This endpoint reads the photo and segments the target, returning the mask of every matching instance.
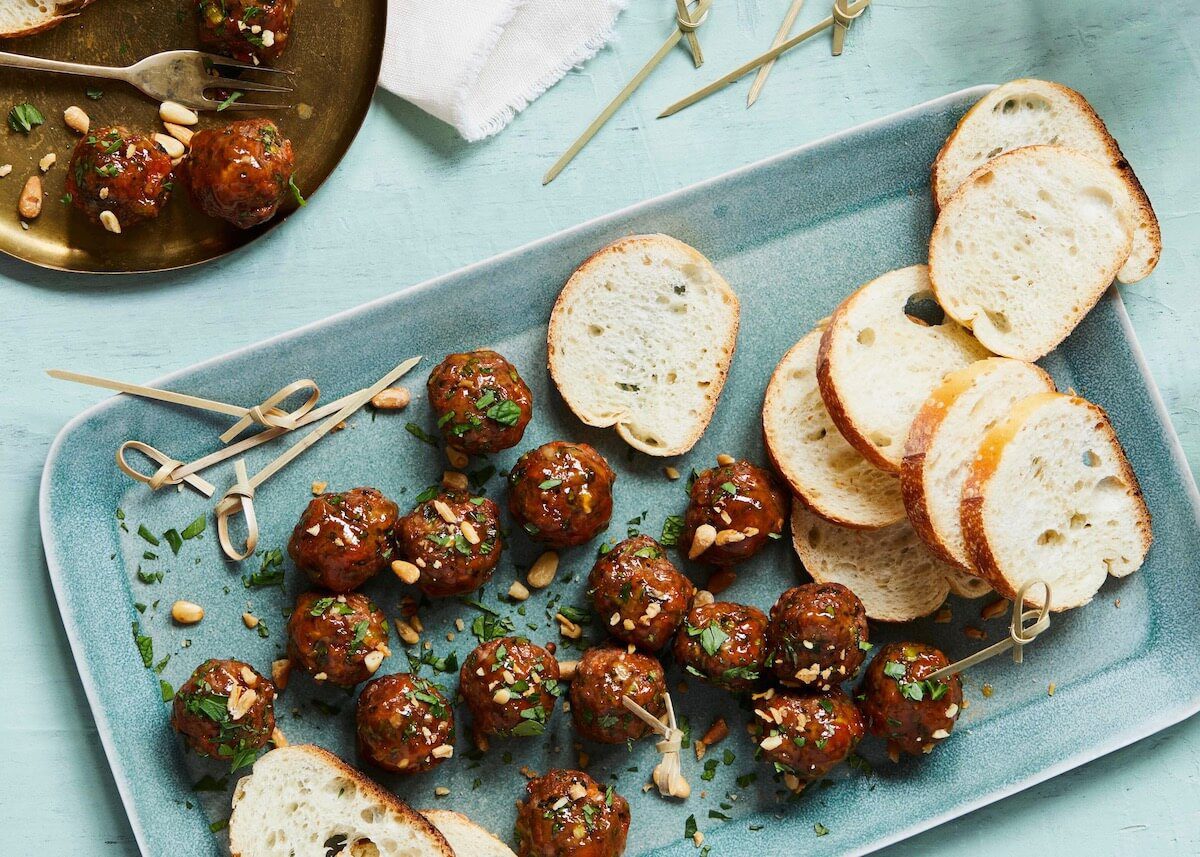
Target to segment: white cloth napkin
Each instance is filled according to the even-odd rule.
[[[629,0],[390,0],[387,35],[380,85],[453,126],[468,142],[483,139],[503,129],[519,112],[573,68],[595,55],[609,40],[616,17]]]

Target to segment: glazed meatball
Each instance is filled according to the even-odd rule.
[[[768,636],[770,666],[777,679],[783,684],[825,690],[853,678],[857,673],[869,649],[867,616],[863,604],[851,590],[839,583],[811,583],[786,590],[771,609]]]
[[[571,714],[575,728],[584,737],[599,743],[618,744],[644,736],[650,728],[623,705],[622,698],[627,695],[654,716],[661,717],[665,712],[666,685],[663,667],[654,656],[637,653],[630,654],[625,648],[606,645],[588,649],[579,661],[570,689]]]
[[[602,456],[588,444],[557,441],[545,444],[522,455],[510,472],[508,505],[511,514],[531,538],[552,547],[560,548],[584,544],[606,528],[612,513],[612,489],[615,473]]]
[[[275,728],[274,703],[276,692],[271,682],[245,663],[230,659],[210,659],[201,664],[177,691],[173,701],[171,724],[192,750],[201,755],[229,762],[234,770],[253,763],[258,751],[270,741]]]
[[[96,128],[81,139],[73,151],[66,178],[66,190],[72,204],[94,222],[102,224],[111,231],[123,231],[143,221],[156,218],[168,202],[173,185],[171,158],[149,136],[118,126]],[[102,217],[109,211],[117,224],[114,230],[112,217]]]
[[[579,771],[554,770],[528,782],[524,799],[518,803],[515,830],[518,857],[620,857],[624,852],[631,815],[628,802],[611,787],[603,788],[587,774]]]
[[[717,686],[733,692],[743,692],[755,687],[763,673],[767,652],[766,635],[768,624],[767,616],[755,607],[727,602],[718,602],[693,606],[675,640],[674,651],[676,661],[688,672]]]
[[[288,45],[296,0],[199,0],[197,7],[199,42],[204,49],[257,65],[277,59]]]
[[[698,473],[689,489],[690,501],[684,520],[684,528],[679,542],[688,552],[689,557],[715,566],[729,566],[749,558],[762,549],[769,539],[778,538],[782,531],[787,509],[786,499],[770,473],[746,461],[738,461]],[[714,540],[706,547],[706,538],[697,539],[697,530],[706,526],[705,533]]]
[[[599,558],[589,575],[589,591],[596,614],[603,618],[610,634],[623,641],[653,652],[660,650],[669,642],[680,625],[695,593],[693,584],[673,566],[661,545],[648,536],[640,535],[621,542]]]
[[[489,349],[448,355],[431,373],[427,382],[429,401],[437,417],[437,423],[448,444],[469,454],[488,454],[511,448],[520,442],[532,414],[532,394],[515,368],[504,357]]]
[[[505,637],[484,643],[473,650],[464,662],[460,671],[460,691],[473,716],[473,732],[478,746],[485,749],[488,736],[541,736],[561,691],[558,662],[549,652],[523,638]]]
[[[921,643],[903,642],[887,644],[881,648],[867,669],[859,697],[868,728],[873,735],[886,739],[889,752],[894,758],[900,751],[914,755],[931,752],[937,743],[947,738],[953,729],[962,704],[962,687],[958,674],[930,681],[925,677],[949,664],[947,657],[938,649]]]
[[[489,580],[500,559],[502,548],[498,508],[492,500],[458,491],[443,491],[419,504],[397,523],[396,541],[399,554],[419,568],[418,588],[431,598],[465,594],[476,590]]]
[[[392,557],[391,531],[398,516],[398,507],[375,488],[361,487],[344,492],[323,494],[311,500],[295,527],[288,544],[288,553],[299,569],[316,585],[337,594],[354,590],[387,566]]]
[[[273,122],[266,119],[251,119],[233,122],[223,128],[201,130],[192,137],[189,156],[184,162],[184,170],[193,204],[207,215],[225,220],[244,230],[263,223],[274,216],[280,204],[293,190],[294,156],[291,142],[281,134]]]
[[[300,594],[288,622],[288,656],[294,664],[320,682],[325,681],[343,687],[352,687],[370,678],[390,652],[388,645],[389,634],[386,616],[369,598],[361,594],[331,595],[320,592],[308,592]]]
[[[443,692],[435,685],[421,677],[405,673],[398,673],[372,679],[365,685],[358,700],[356,714],[358,756],[386,770],[405,773],[416,773],[429,770],[453,755],[454,726],[452,709]]]
[[[807,783],[821,778],[852,753],[865,732],[862,715],[851,699],[839,689],[815,694],[801,693],[792,691],[776,692],[755,701],[752,731],[762,756],[784,774],[786,785],[794,791],[801,791]]]

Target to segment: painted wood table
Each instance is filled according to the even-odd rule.
[[[653,119],[667,103],[769,44],[787,0],[719,0],[701,35],[708,64],[698,73],[681,47],[555,183],[543,189],[539,178],[577,133],[668,33],[674,5],[664,0],[636,0],[620,19],[614,45],[541,98],[496,139],[466,146],[449,128],[382,92],[348,158],[302,214],[258,244],[221,262],[177,273],[118,278],[68,276],[0,259],[0,302],[5,358],[0,364],[0,478],[14,504],[0,526],[0,597],[5,619],[0,624],[0,827],[38,852],[78,856],[136,852],[59,622],[38,537],[36,487],[49,442],[67,419],[98,398],[98,392],[51,381],[41,370],[55,365],[140,381],[344,309],[587,219],[965,86],[1032,75],[1058,80],[1084,91],[1108,122],[1155,202],[1166,245],[1157,273],[1123,292],[1141,342],[1194,471],[1200,463],[1200,358],[1198,354],[1200,254],[1200,6],[1188,0],[959,0],[878,0],[849,35],[845,56],[830,58],[827,41],[807,45],[779,62],[757,106],[745,110],[748,80],[669,120]],[[889,850],[894,855],[1008,854],[1037,836],[1060,854],[1200,854],[1200,719],[1193,720]],[[809,0],[799,25],[813,23],[827,12],[823,0]],[[519,299],[520,283],[496,283],[498,301]],[[17,189],[0,185],[4,211],[11,211]],[[1154,706],[1154,687],[1132,689]]]

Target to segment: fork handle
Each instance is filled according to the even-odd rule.
[[[81,64],[10,53],[0,52],[0,67],[7,67],[95,77],[120,80],[127,80],[127,68]]]

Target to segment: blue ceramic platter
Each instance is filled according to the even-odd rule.
[[[924,261],[932,216],[927,185],[929,164],[958,118],[987,88],[967,90],[579,227],[268,342],[195,366],[160,383],[248,406],[293,378],[314,377],[329,398],[362,387],[411,354],[427,358],[406,380],[415,400],[403,414],[357,414],[348,430],[329,436],[261,489],[257,501],[265,549],[282,548],[315,480],[337,489],[374,484],[405,507],[443,471],[443,457],[404,428],[408,421],[433,429],[422,384],[429,369],[447,352],[487,346],[503,352],[520,368],[536,396],[535,416],[521,448],[494,457],[489,464],[504,472],[522,449],[556,438],[582,439],[598,447],[618,470],[611,541],[637,528],[657,537],[665,517],[685,508],[683,484],[664,479],[662,466],[707,467],[721,451],[764,461],[758,416],[765,385],[780,355],[856,286],[889,269]],[[1138,349],[1120,298],[1111,292],[1046,364],[1062,388],[1072,387],[1109,410],[1153,513],[1155,542],[1143,570],[1124,581],[1110,581],[1091,605],[1057,618],[1021,666],[996,658],[966,675],[967,708],[953,738],[929,757],[890,764],[874,740],[861,746],[866,762],[787,800],[768,767],[754,762],[739,701],[688,681],[670,666],[676,706],[698,735],[721,713],[733,733],[700,764],[684,754],[694,796],[682,806],[641,791],[657,756],[649,740],[634,748],[587,746],[592,776],[615,785],[633,805],[629,855],[697,854],[684,826],[692,815],[713,855],[764,853],[846,854],[868,852],[1065,771],[1189,716],[1200,705],[1200,528],[1196,487]],[[208,453],[227,422],[145,401],[116,397],[77,417],[59,435],[45,468],[41,498],[43,538],[61,613],[115,778],[144,854],[221,855],[233,781],[220,767],[186,755],[168,726],[159,678],[176,688],[204,658],[236,656],[265,671],[283,649],[284,616],[301,584],[287,560],[285,586],[249,589],[242,583],[263,561],[223,562],[210,526],[174,553],[159,533],[184,527],[212,507],[194,492],[151,492],[117,472],[112,454],[125,439],[144,439],[183,461]],[[564,408],[545,372],[545,327],[554,298],[572,270],[595,249],[625,234],[656,231],[674,235],[707,253],[742,297],[739,349],[715,418],[693,453],[669,462],[633,454],[610,432],[585,428]],[[457,808],[509,840],[524,764],[538,771],[576,765],[575,736],[560,710],[544,737],[495,745],[485,760],[471,760],[461,736],[457,758],[424,776],[382,779],[413,805]],[[585,606],[585,579],[596,545],[568,551],[552,589],[534,595],[521,610],[498,599],[537,550],[518,533],[481,600],[537,642],[562,641],[549,617],[562,604]],[[280,726],[291,741],[319,743],[353,762],[353,697],[296,675],[278,705]],[[956,659],[982,646],[962,633],[966,624],[986,627],[992,642],[1002,637],[1004,620],[980,621],[980,603],[952,599],[953,622],[871,628],[875,641],[905,637],[933,642]],[[782,590],[806,578],[783,539],[747,566],[723,597],[768,608]],[[469,630],[480,610],[453,599],[422,609],[433,656],[463,656],[477,643]],[[200,602],[208,615],[198,627],[176,628],[167,614],[176,597]],[[380,575],[365,590],[393,616],[404,588],[392,575]],[[130,631],[134,621],[152,639],[155,670],[145,668]],[[409,669],[403,648],[393,636],[394,652],[382,671]],[[246,608],[261,617],[269,633],[247,630],[240,618]],[[251,471],[280,451],[268,445],[249,457]],[[233,479],[230,468],[206,473],[222,492]],[[486,482],[486,493],[501,498],[504,480],[497,475]],[[162,542],[156,547],[137,534],[142,526]],[[457,617],[469,628],[448,643]],[[457,674],[435,675],[453,691]]]

